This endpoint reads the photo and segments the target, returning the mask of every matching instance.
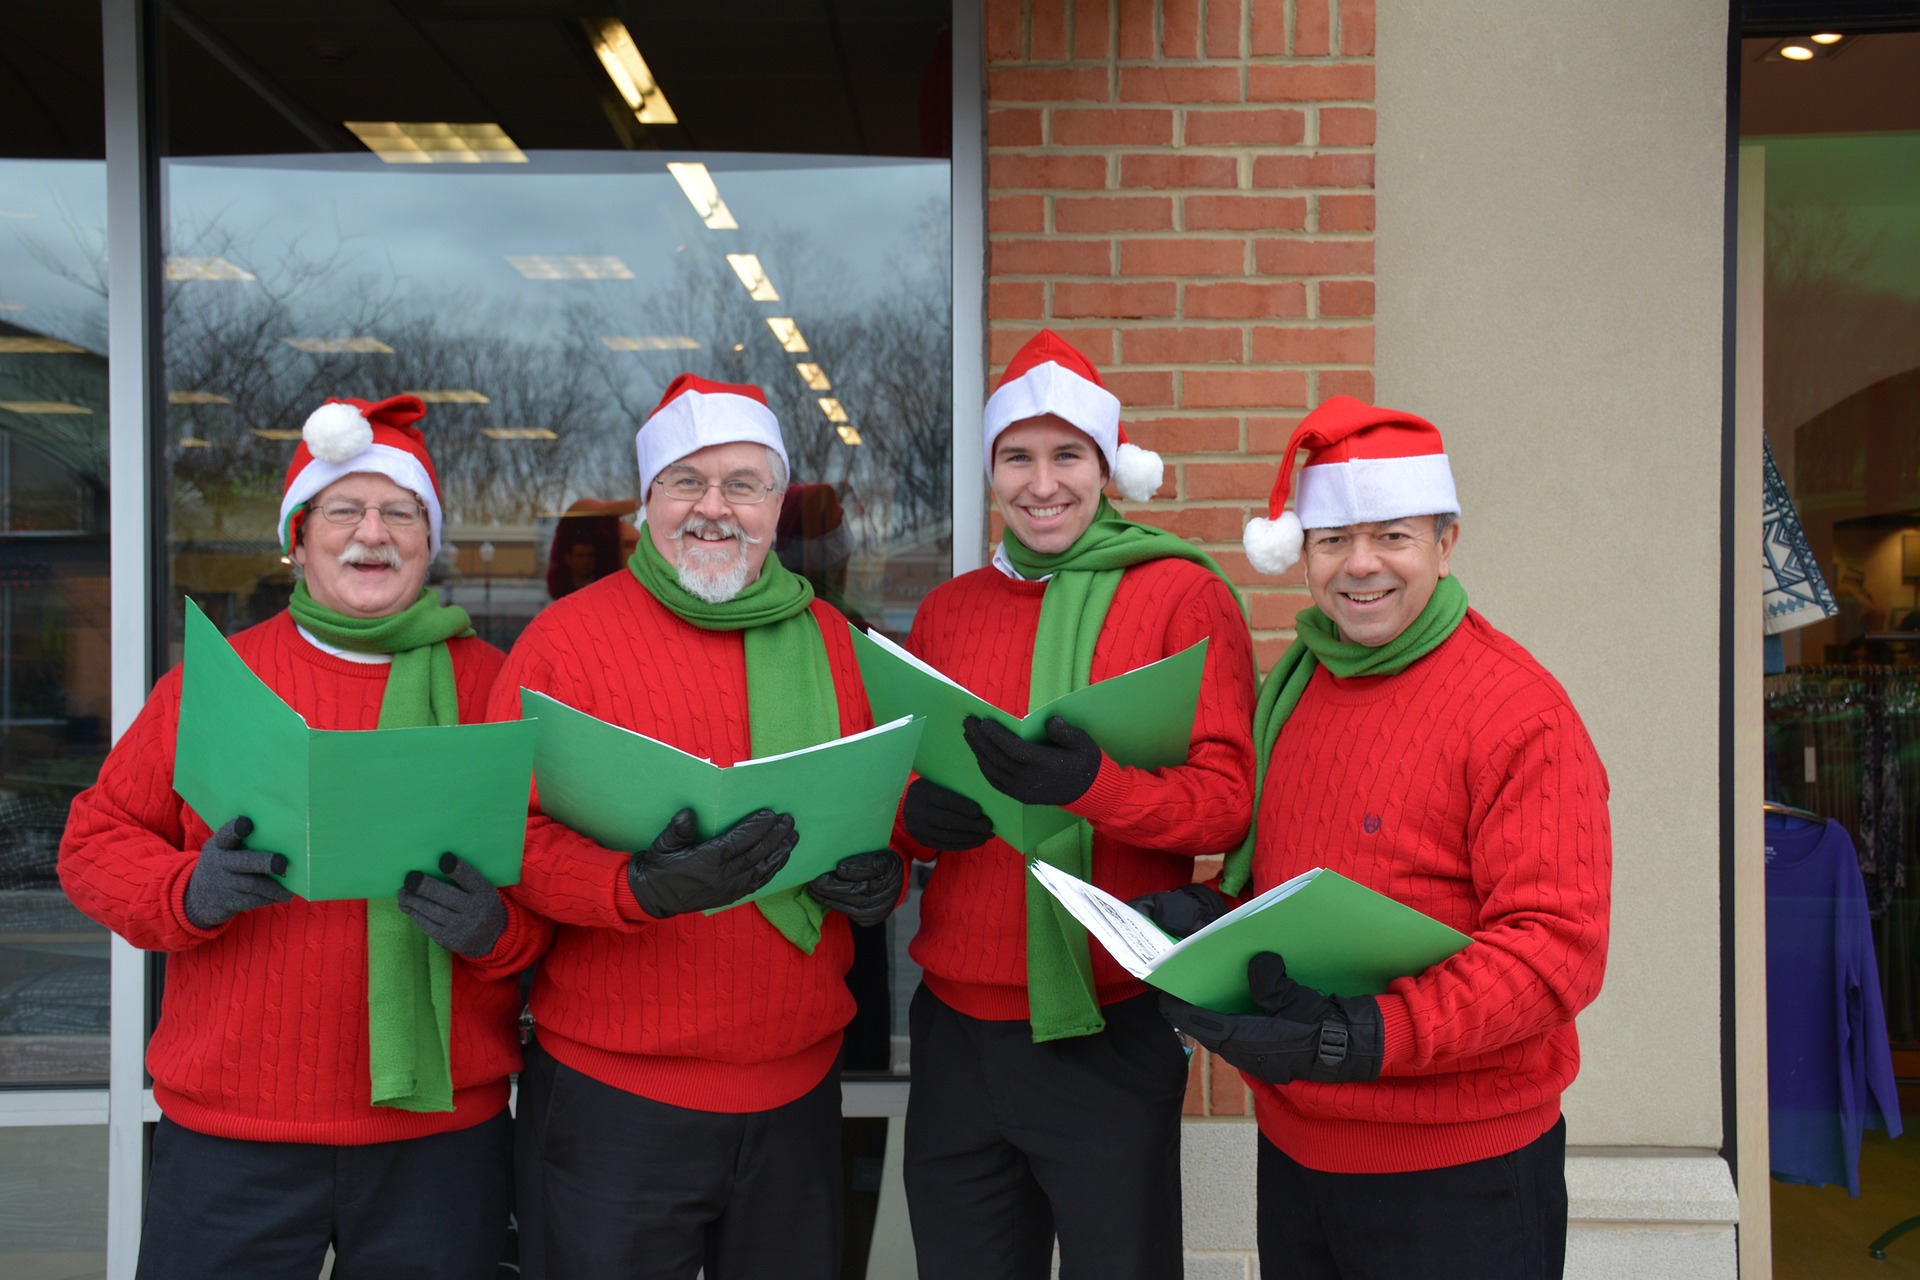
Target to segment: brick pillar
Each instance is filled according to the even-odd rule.
[[[1264,514],[1280,451],[1305,410],[1338,392],[1372,399],[1374,344],[1374,0],[986,0],[989,357],[995,374],[1034,330],[1051,326],[1089,355],[1122,402],[1129,436],[1166,457],[1168,479],[1152,504],[1124,504],[1130,515],[1197,540],[1247,593],[1260,667],[1268,669],[1291,639],[1294,616],[1309,603],[1299,568],[1276,580],[1253,573],[1238,541],[1247,518]],[[1199,1052],[1189,1083],[1188,1113],[1244,1117],[1251,1109],[1237,1072]]]
[[[1305,410],[1336,392],[1372,398],[1374,0],[986,0],[989,358],[996,374],[1020,343],[1042,326],[1053,327],[1088,354],[1123,403],[1129,436],[1166,456],[1169,477],[1156,500],[1128,512],[1200,542],[1246,590],[1263,671],[1290,641],[1292,620],[1308,602],[1298,568],[1277,581],[1252,573],[1238,542],[1246,519],[1264,513],[1279,450]]]

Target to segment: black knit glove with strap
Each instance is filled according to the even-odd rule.
[[[977,848],[993,836],[993,824],[976,801],[920,776],[907,789],[903,805],[903,822],[909,836],[925,847],[944,852],[959,851]]]
[[[281,853],[243,848],[243,842],[253,829],[251,819],[240,815],[225,822],[204,844],[197,864],[191,874],[183,898],[183,908],[189,922],[201,930],[214,930],[241,913],[263,906],[289,902],[295,895],[271,876],[285,874],[289,860]]]
[[[679,914],[727,906],[766,884],[783,866],[798,840],[793,817],[761,808],[709,840],[699,841],[696,814],[688,807],[678,812],[647,850],[634,854],[628,866],[628,881],[635,900],[647,914],[661,920]]]
[[[1048,743],[1029,743],[993,720],[970,716],[964,722],[963,733],[988,783],[1022,804],[1063,806],[1080,798],[1093,784],[1104,756],[1092,737],[1057,715],[1047,722]]]
[[[1383,1059],[1383,1026],[1378,1004],[1372,997],[1343,997],[1324,994],[1289,979],[1282,956],[1267,951],[1251,958],[1248,968],[1249,991],[1264,1013],[1240,1015],[1219,1014],[1162,993],[1160,1011],[1176,1028],[1248,1075],[1274,1085],[1306,1080],[1328,1083],[1373,1081],[1379,1077]]]
[[[1191,935],[1228,913],[1232,908],[1232,903],[1209,885],[1193,883],[1133,899],[1128,906],[1146,916],[1174,938],[1181,939]]]
[[[398,893],[398,905],[430,939],[448,951],[476,960],[490,953],[507,925],[506,907],[498,891],[479,870],[450,852],[443,854],[438,863],[441,872],[453,878],[451,885],[417,870],[408,872]]]
[[[890,848],[845,857],[833,869],[814,878],[807,886],[809,895],[822,905],[847,915],[854,923],[868,926],[882,923],[898,903],[905,876],[904,864],[900,856]]]

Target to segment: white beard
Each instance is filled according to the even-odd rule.
[[[743,550],[757,540],[749,538],[739,526],[729,521],[708,521],[703,517],[691,516],[670,537],[679,544],[680,554],[677,569],[679,582],[689,593],[709,603],[723,603],[737,596],[747,584],[748,566]],[[719,543],[714,549],[690,534],[709,529],[724,529],[733,535],[733,542]]]

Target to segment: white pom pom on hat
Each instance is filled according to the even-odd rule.
[[[1291,435],[1281,459],[1266,516],[1249,520],[1242,539],[1252,567],[1262,574],[1281,575],[1299,561],[1307,528],[1334,528],[1419,515],[1461,512],[1439,429],[1426,419],[1396,410],[1369,405],[1352,396],[1334,396],[1306,416]],[[1300,472],[1293,510],[1285,510],[1293,482],[1296,455],[1304,448],[1310,453]]]
[[[1016,351],[987,403],[983,416],[984,452],[987,474],[991,480],[994,445],[999,435],[1013,424],[1051,413],[1091,437],[1103,457],[1119,494],[1130,501],[1148,501],[1164,481],[1164,463],[1158,454],[1131,443],[1120,423],[1121,406],[1118,398],[1106,389],[1091,361],[1055,332],[1043,329]]]
[[[318,408],[308,417],[302,428],[302,437],[314,459],[326,462],[343,462],[364,450],[373,440],[373,426],[359,408],[341,401],[329,401]]]

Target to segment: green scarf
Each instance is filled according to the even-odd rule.
[[[644,522],[637,547],[627,565],[643,587],[675,615],[704,630],[743,631],[751,749],[757,758],[827,742],[840,735],[838,702],[823,637],[809,607],[815,593],[806,579],[788,571],[776,557],[769,555],[757,579],[731,599],[715,605],[692,594],[681,585],[677,569],[659,553]],[[801,886],[756,901],[761,914],[801,951],[811,954],[818,942],[824,910]]]
[[[1370,647],[1341,639],[1333,622],[1317,607],[1306,608],[1296,619],[1297,638],[1264,680],[1256,703],[1253,734],[1255,753],[1255,824],[1240,847],[1227,857],[1218,886],[1225,892],[1236,895],[1247,882],[1251,871],[1261,792],[1270,755],[1283,726],[1303,695],[1317,665],[1325,665],[1334,676],[1346,678],[1396,675],[1446,641],[1464,618],[1468,607],[1465,590],[1454,577],[1441,578],[1423,610],[1403,632],[1382,646]]]
[[[1010,534],[1004,543],[1008,558],[1021,576],[1032,579],[1049,575],[1034,644],[1028,705],[1032,708],[1090,683],[1093,650],[1126,568],[1155,559],[1183,559],[1200,565],[1226,581],[1225,575],[1206,553],[1172,533],[1124,519],[1103,496],[1092,523],[1068,549],[1056,554],[1034,553]],[[1087,932],[1035,879],[1027,878],[1028,990],[1033,1041],[1039,1042],[1096,1033],[1105,1025],[1094,989]],[[1033,856],[1080,878],[1090,879],[1093,829],[1083,820],[1039,844]]]
[[[453,1110],[449,1049],[451,1013],[451,960],[448,952],[425,936],[400,909],[396,898],[367,900],[368,1013],[372,1104],[422,1112]],[[436,593],[425,589],[411,606],[399,613],[376,619],[353,619],[315,603],[304,580],[296,584],[290,608],[294,620],[315,637],[343,650],[393,655],[377,727],[383,729],[458,724],[459,712],[453,666],[446,640],[474,635],[465,609],[442,606]]]

